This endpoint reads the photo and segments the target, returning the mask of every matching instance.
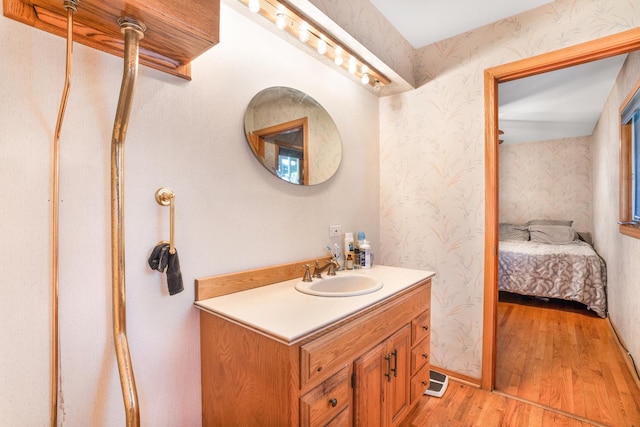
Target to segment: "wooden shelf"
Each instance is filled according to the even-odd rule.
[[[123,57],[124,40],[117,22],[120,17],[135,18],[147,27],[144,37],[140,42],[140,63],[191,81],[190,62],[219,42],[219,28],[220,0],[192,0],[186,1],[164,0],[79,0],[78,9],[74,16],[74,41],[90,47]],[[3,0],[3,13],[7,17],[60,36],[66,37],[67,16],[62,0]]]

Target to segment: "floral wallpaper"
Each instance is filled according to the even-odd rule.
[[[608,307],[611,320],[619,332],[625,345],[637,364],[640,360],[640,287],[637,282],[640,275],[640,240],[620,234],[618,230],[618,187],[619,183],[618,164],[620,134],[619,109],[626,97],[640,83],[640,52],[634,52],[629,55],[610,94],[593,136],[593,174],[594,202],[593,215],[595,248],[607,262],[608,288]]]
[[[504,144],[499,146],[499,192],[500,222],[521,223],[540,218],[574,220],[573,228],[578,231],[592,232],[592,184],[591,137],[580,137],[548,141],[519,144]]]
[[[483,73],[484,69],[634,28],[640,24],[640,6],[636,0],[558,0],[525,13],[425,47],[415,52],[417,90],[382,98],[380,104],[380,262],[384,264],[432,270],[436,272],[432,294],[432,329],[431,344],[433,364],[475,378],[480,378],[481,367],[484,259],[484,138]]]

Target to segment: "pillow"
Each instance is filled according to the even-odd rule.
[[[528,226],[535,225],[555,225],[571,227],[573,222],[573,220],[564,220],[542,219],[535,219],[537,220],[532,220],[527,223]]]
[[[530,238],[529,234],[529,230],[526,224],[519,224],[499,223],[499,240],[517,240],[528,241]]]
[[[529,229],[531,241],[542,243],[555,244],[568,244],[580,239],[577,234],[571,227],[563,225],[530,225]]]

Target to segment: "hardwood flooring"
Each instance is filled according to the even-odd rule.
[[[447,390],[442,398],[424,396],[413,411],[401,425],[401,427],[517,427],[525,426],[530,427],[547,427],[551,426],[564,427],[591,427],[597,425],[570,417],[556,412],[493,392],[480,389],[450,380]]]
[[[498,338],[496,390],[579,416],[608,426],[640,426],[640,392],[624,360],[607,319],[600,318],[578,304],[555,300],[543,301],[532,298],[503,294],[498,305]]]
[[[579,305],[555,301],[545,301],[503,294],[498,305],[498,349],[496,391],[490,392],[451,381],[448,389],[442,398],[424,396],[402,425],[404,427],[449,426],[511,427],[528,426],[583,426],[640,427],[640,392],[624,360],[607,319],[601,319]]]

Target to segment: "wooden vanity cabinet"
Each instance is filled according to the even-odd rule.
[[[201,312],[201,345],[203,426],[352,426],[397,426],[410,411],[428,385],[422,385],[429,375],[429,332],[431,279],[426,279],[394,295],[293,343],[287,343],[205,311]]]

